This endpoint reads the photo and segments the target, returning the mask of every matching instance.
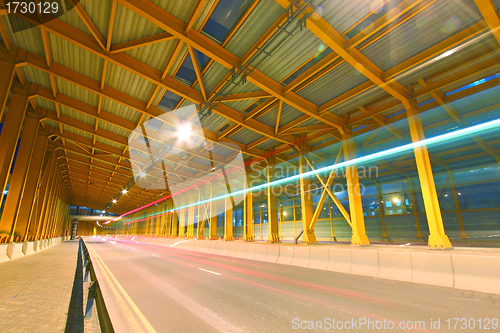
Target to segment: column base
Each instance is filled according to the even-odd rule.
[[[351,241],[351,245],[358,246],[366,246],[370,245],[370,243],[366,234],[364,235],[352,235]]]
[[[466,231],[461,231],[460,234],[460,238],[469,238],[469,236],[464,232]]]
[[[244,236],[244,241],[247,242],[252,242],[254,241],[254,237],[252,236],[246,236],[245,238]]]
[[[227,235],[229,236],[224,236],[224,240],[227,241],[234,241],[234,237],[231,235]]]
[[[218,240],[218,237],[216,236],[210,236],[206,239],[211,240]]]
[[[302,243],[311,244],[317,244],[317,241],[315,236],[314,231],[310,231],[308,232],[304,232],[302,236]]]
[[[281,243],[281,241],[278,234],[274,235],[270,234],[272,235],[269,235],[268,241],[272,243]]]
[[[428,244],[429,247],[433,249],[453,249],[453,247],[447,235],[429,235]]]

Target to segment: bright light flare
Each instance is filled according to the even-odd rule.
[[[115,203],[118,201],[115,199],[113,199],[112,202]]]
[[[126,194],[127,192],[126,188],[125,190],[124,188],[122,191],[122,194]]]
[[[182,140],[186,140],[190,137],[192,130],[191,124],[187,123],[180,125],[177,130],[177,136]]]

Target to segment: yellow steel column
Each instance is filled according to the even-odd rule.
[[[11,97],[7,113],[0,136],[0,202],[3,202],[4,194],[8,180],[8,178],[12,163],[19,136],[27,107],[28,99],[27,94],[21,94],[22,92],[18,93],[13,93]]]
[[[46,231],[45,236],[46,238],[50,238],[52,235],[56,222],[56,216],[59,199],[61,188],[61,180],[62,182],[59,172],[56,176],[56,185],[52,199],[52,204],[49,212],[49,216],[47,224],[48,227]]]
[[[301,175],[300,180],[301,209],[302,211],[302,228],[303,232],[302,237],[302,243],[313,244],[317,243],[317,241],[314,233],[314,229],[311,229],[311,222],[313,219],[313,207],[311,189],[311,183],[310,179],[303,176],[302,175],[308,171],[307,163],[305,154],[307,154],[307,149],[303,146],[298,147],[299,159],[299,171]]]
[[[455,210],[457,215],[457,219],[459,224],[460,232],[460,237],[463,238],[469,238],[465,231],[461,214],[460,206],[460,202],[459,202],[452,174],[449,168],[446,168],[450,185],[450,190],[451,190],[454,202]]]
[[[211,240],[216,240],[218,239],[217,234],[217,216],[218,218],[217,209],[217,203],[216,203],[211,200],[209,204],[210,204],[210,208],[209,231],[208,239]]]
[[[410,194],[413,205],[413,211],[415,222],[416,227],[417,235],[416,237],[419,239],[423,239],[423,236],[421,232],[420,224],[418,218],[418,214],[416,200],[414,194],[413,187],[410,176],[407,176],[407,178],[409,186]]]
[[[172,210],[171,209],[171,205],[169,201],[167,201],[164,207],[165,211],[164,215],[166,227],[165,230],[165,237],[171,237],[172,227],[172,213],[168,211]]]
[[[19,210],[25,187],[27,175],[31,160],[39,125],[39,118],[28,117],[25,122],[24,128],[14,168],[9,187],[9,194],[7,196],[2,216],[0,222],[0,230],[9,230],[11,234],[10,241],[12,243],[15,239],[14,234],[15,234],[17,218],[19,214]]]
[[[208,216],[208,208],[207,210],[208,205],[209,204],[204,201],[209,197],[206,195],[206,187],[200,187],[199,190],[199,195],[198,200],[205,203],[198,205],[198,212],[197,233],[197,239],[205,239],[204,233],[205,225]],[[202,196],[202,188],[204,193]]]
[[[233,231],[233,207],[232,202],[230,198],[226,198],[225,201],[225,211],[224,215],[225,219],[224,230],[224,240],[229,241],[230,241],[234,240]]]
[[[244,200],[244,205],[243,228],[243,232],[244,230],[243,239],[246,241],[254,241],[254,232],[253,209],[253,195],[251,191],[246,193]],[[248,171],[247,174],[247,188],[252,188],[252,178]]]
[[[366,234],[362,204],[357,165],[346,166],[346,175],[347,189],[349,201],[352,235],[351,244],[361,246],[370,244]],[[355,152],[354,141],[352,138],[352,130],[349,128],[344,128],[344,133],[342,136],[343,142],[344,160],[349,161],[355,158]]]
[[[171,237],[176,238],[178,234],[178,216],[177,211],[173,211],[171,215]],[[171,209],[175,209],[173,201],[171,201]]]
[[[388,238],[386,231],[384,219],[384,202],[382,201],[380,185],[377,181],[373,181],[376,185],[377,198],[379,205],[379,212],[381,221],[382,229],[382,238]],[[414,209],[416,209],[415,206],[415,202],[414,205]]]
[[[188,216],[187,237],[189,239],[193,239],[194,237],[194,230],[195,210],[195,206],[193,205],[195,202],[195,193],[194,191],[190,191],[189,195],[189,199]]]
[[[422,192],[425,209],[429,227],[429,236],[428,245],[432,248],[452,248],[451,242],[445,232],[443,223],[438,199],[431,165],[428,151],[426,146],[414,147],[414,153]],[[415,143],[425,139],[424,132],[420,116],[418,112],[417,106],[412,103],[412,107],[407,108],[407,115],[412,141]]]
[[[279,210],[277,196],[273,193],[273,189],[271,186],[267,186],[268,208],[268,225],[269,231],[268,242],[280,242],[279,232],[278,211]],[[268,183],[272,182],[276,180],[276,158],[273,156],[268,158],[267,159],[268,166],[267,171],[267,179]]]
[[[50,189],[53,185],[52,178],[53,180],[54,171],[56,163],[56,159],[55,152],[53,152],[50,157],[46,167],[38,193],[38,199],[37,212],[35,220],[36,228],[35,226],[36,240],[40,240],[43,233],[44,224],[43,223],[47,208],[49,197]]]
[[[187,209],[185,208],[181,208],[180,212],[178,213],[179,215],[179,237],[185,238],[186,228],[186,217]],[[183,194],[181,201],[181,207],[182,207],[186,206],[188,201],[188,200]]]
[[[44,227],[42,233],[42,238],[47,238],[51,229],[53,218],[52,220],[55,205],[57,196],[59,181],[58,164],[56,160],[55,169],[55,173],[53,179],[53,185],[49,193],[49,199],[45,216],[44,217],[44,223],[43,221]]]
[[[13,58],[11,62],[6,59],[0,59],[0,71],[3,75],[0,75],[0,115],[4,114],[3,113],[4,109],[13,80],[15,71],[15,62]]]

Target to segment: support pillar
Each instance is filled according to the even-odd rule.
[[[253,195],[251,191],[246,193],[244,200],[244,205],[243,228],[243,237],[244,241],[254,241],[254,232],[253,209]],[[251,175],[247,172],[247,188],[252,188],[252,180]]]
[[[187,239],[192,239],[194,238],[194,234],[195,214],[195,209],[196,207],[192,204],[194,204],[196,199],[195,197],[195,193],[194,191],[190,191],[188,195],[189,199],[188,216],[187,235]]]
[[[226,198],[225,201],[225,211],[224,215],[225,217],[224,236],[224,240],[229,241],[230,241],[234,240],[233,231],[233,207],[232,202],[230,198]]]
[[[369,245],[370,243],[366,234],[360,189],[357,165],[346,166],[346,175],[347,189],[349,201],[352,235],[351,244],[359,246]],[[352,138],[352,130],[349,128],[344,128],[344,134],[342,135],[343,143],[344,158],[345,162],[355,159],[355,152],[354,141]]]
[[[217,209],[217,203],[213,202],[213,200],[211,200],[209,204],[210,204],[209,232],[208,239],[211,240],[216,240],[218,239],[217,234],[217,216],[218,218]]]
[[[14,76],[15,70],[15,61],[8,61],[3,58],[0,62],[0,71],[2,74],[0,77],[0,115],[4,114],[3,113]]]
[[[4,194],[6,187],[13,160],[16,147],[27,107],[28,99],[28,95],[15,92],[12,94],[9,105],[8,110],[2,129],[0,136],[0,202],[3,202]]]
[[[453,179],[452,174],[449,168],[446,168],[450,185],[450,190],[451,190],[454,202],[455,210],[457,215],[457,219],[459,224],[460,232],[460,237],[463,238],[469,238],[465,231],[461,214],[460,205],[460,203],[458,199],[457,193]]]
[[[176,238],[178,234],[178,216],[177,211],[173,211],[170,215],[171,225],[171,234],[170,234],[172,238]],[[173,209],[175,208],[172,200],[171,202],[171,209]]]
[[[306,156],[305,156],[308,152],[305,146],[301,146],[298,151],[299,153],[299,171],[301,175],[300,180],[301,209],[302,211],[302,228],[303,232],[302,237],[302,242],[309,244],[316,244],[317,242],[314,232],[314,229],[310,228],[313,217],[313,207],[311,189],[311,183],[310,179],[303,176],[302,175],[308,171]]]
[[[382,230],[382,238],[384,239],[388,239],[388,237],[386,231],[384,219],[384,211],[385,207],[384,206],[384,202],[382,201],[380,185],[379,184],[377,181],[374,181],[376,186],[377,198],[379,205],[379,210],[381,222]],[[414,206],[415,208],[415,203]]]
[[[197,239],[201,240],[205,239],[204,231],[206,222],[209,217],[208,212],[209,214],[208,206],[209,204],[205,202],[208,197],[206,191],[205,192],[206,187],[200,187],[199,192],[200,190],[199,202],[203,201],[204,203],[199,205],[198,208],[198,213],[197,234]]]
[[[425,208],[430,232],[428,243],[429,247],[434,248],[451,249],[452,247],[448,237],[445,232],[436,190],[429,154],[426,146],[418,146],[414,148],[414,152]],[[412,103],[411,107],[407,107],[407,116],[412,140],[415,144],[425,139],[424,132],[420,116],[418,112],[417,106]]]
[[[411,179],[408,175],[407,178],[409,186],[410,194],[413,205],[413,212],[415,220],[416,229],[417,233],[417,239],[422,239],[424,238],[422,234],[418,217],[418,213],[417,208],[416,201],[414,193],[413,188],[411,181]]]
[[[46,168],[44,173],[38,194],[37,216],[35,218],[35,239],[38,240],[42,239],[43,230],[44,226],[44,216],[46,212],[49,199],[50,188],[53,186],[52,182],[56,161],[55,153],[53,152],[50,157]]]
[[[268,218],[269,232],[268,241],[274,243],[281,242],[279,235],[279,231],[278,210],[279,209],[277,196],[273,193],[273,189],[271,186],[267,186],[268,208]],[[267,171],[267,178],[268,184],[276,180],[276,158],[273,156],[268,158],[267,159],[268,166]]]
[[[0,230],[9,230],[11,235],[9,241],[10,242],[17,240],[15,237],[16,224],[19,213],[20,204],[23,197],[29,167],[30,167],[31,160],[39,125],[39,118],[34,118],[28,117],[25,122],[24,128],[18,153],[9,187],[9,194],[6,200],[2,216],[0,222]]]
[[[184,198],[186,196],[182,196],[184,197],[181,199],[181,209],[179,213],[179,237],[183,238],[185,237],[186,229],[186,217],[187,209],[185,208],[183,208],[186,204],[188,202],[187,198]]]

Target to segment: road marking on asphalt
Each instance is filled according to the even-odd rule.
[[[155,254],[151,254],[152,256],[159,257],[159,256]]]
[[[179,244],[182,243],[187,242],[187,240],[185,241],[180,241],[173,244],[168,247],[174,247]]]
[[[218,273],[204,269],[200,268],[197,268],[202,271],[203,271],[216,275],[220,275],[222,274]]]
[[[148,332],[152,333],[156,333],[155,329],[152,326],[142,313],[137,306],[133,301],[128,294],[114,276],[109,269],[102,259],[98,255],[94,249],[87,245],[87,246],[94,254],[98,260],[99,263],[104,269],[108,275],[114,283],[125,299],[130,307],[135,313],[142,323]]]
[[[126,319],[134,332],[140,332],[141,330],[138,324],[130,312],[124,300],[116,288],[107,272],[104,268],[102,260],[94,250],[87,243],[87,247],[90,253],[91,251],[96,259],[93,263],[94,265],[98,265],[100,268],[106,281],[114,295],[123,314]]]
[[[109,241],[110,243],[115,244],[117,243],[114,241]]]

